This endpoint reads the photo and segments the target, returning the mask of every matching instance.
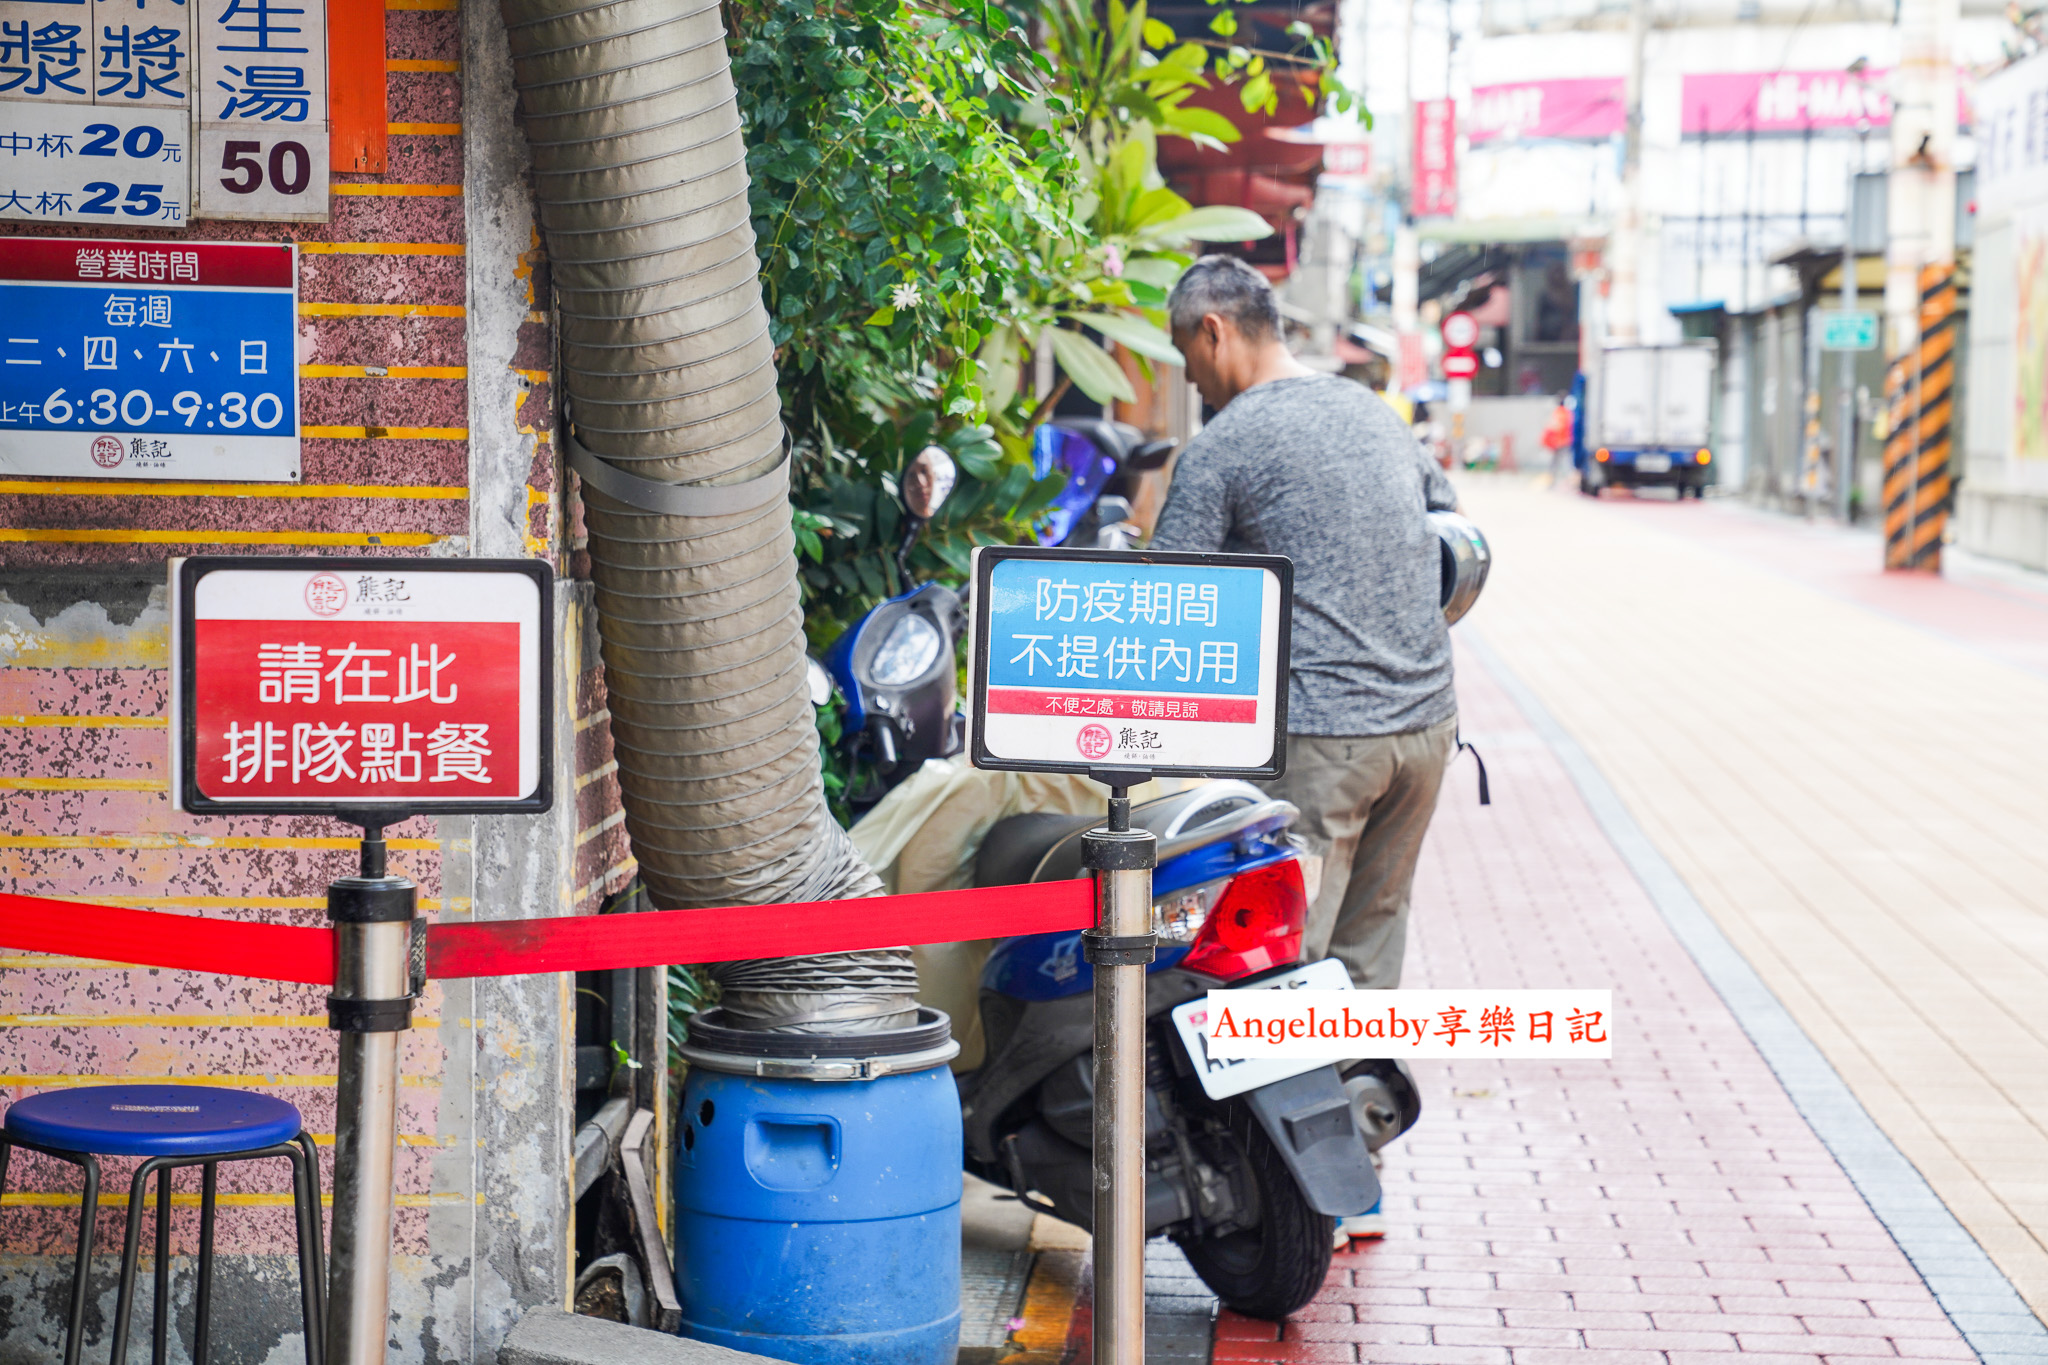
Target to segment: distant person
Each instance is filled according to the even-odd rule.
[[[1392,988],[1400,983],[1413,876],[1446,765],[1455,750],[1456,710],[1449,639],[1440,604],[1440,548],[1425,513],[1456,507],[1454,490],[1392,409],[1365,388],[1298,364],[1282,343],[1276,299],[1264,277],[1237,258],[1212,254],[1189,266],[1168,300],[1174,340],[1204,401],[1219,411],[1183,452],[1151,546],[1171,550],[1281,554],[1294,561],[1294,585],[1287,772],[1268,789],[1301,808],[1297,830],[1325,860],[1322,888],[1308,916],[1306,956],[1338,956],[1361,989]]]
[[[1561,476],[1560,457],[1569,450],[1573,439],[1573,414],[1564,394],[1558,393],[1541,438],[1543,444],[1550,453],[1549,469],[1553,482]]]

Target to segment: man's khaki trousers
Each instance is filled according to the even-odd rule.
[[[1287,772],[1266,786],[1270,794],[1297,804],[1302,814],[1293,828],[1324,861],[1320,889],[1307,915],[1304,962],[1334,956],[1343,961],[1359,989],[1395,988],[1400,985],[1412,885],[1423,840],[1434,811],[1445,770],[1455,751],[1456,718],[1422,730],[1383,736],[1358,737],[1288,736]]]

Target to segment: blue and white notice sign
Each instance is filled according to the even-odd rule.
[[[1000,547],[975,551],[970,703],[971,753],[976,767],[1078,772],[1115,767],[1194,775],[1276,776],[1283,766],[1291,564],[1283,557]]]
[[[289,244],[0,238],[0,472],[43,476],[288,482],[300,478],[294,247]]]

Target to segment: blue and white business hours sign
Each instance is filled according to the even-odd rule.
[[[975,551],[970,691],[970,750],[975,766],[998,769],[1083,772],[1106,768],[1136,768],[1165,774],[1271,776],[1283,769],[1291,564],[1285,557],[998,547]]]
[[[296,355],[295,248],[289,244],[0,238],[0,472],[57,477],[290,481],[300,476]]]

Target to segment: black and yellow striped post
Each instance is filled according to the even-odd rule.
[[[1952,494],[1950,464],[1953,422],[1957,331],[1955,266],[1945,264],[1925,266],[1919,277],[1920,301],[1917,343],[1891,360],[1886,380],[1890,430],[1884,453],[1885,568],[1939,573],[1943,537]]]

